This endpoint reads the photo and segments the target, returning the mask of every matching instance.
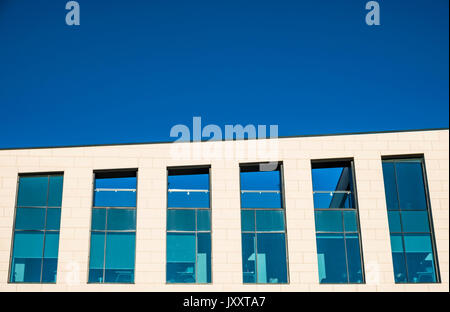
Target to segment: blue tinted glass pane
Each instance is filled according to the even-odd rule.
[[[394,271],[394,278],[396,283],[402,283],[407,281],[406,266],[404,254],[403,240],[401,234],[391,234],[391,243],[392,255]]]
[[[337,232],[343,232],[343,225],[342,212],[340,211],[315,211],[315,217],[316,231],[318,232],[322,231]]]
[[[43,261],[42,282],[45,283],[56,283],[57,269],[57,265],[58,259],[56,258],[44,258]]]
[[[389,228],[390,232],[401,232],[400,211],[388,211],[388,216]]]
[[[167,233],[167,262],[181,262],[185,263],[189,262],[195,262],[195,234],[175,233]]]
[[[136,230],[136,209],[108,209],[107,214],[107,230]]]
[[[41,207],[47,205],[47,197],[48,179],[47,175],[42,177],[20,177],[19,184],[19,188],[17,206],[20,207],[38,206]]]
[[[63,184],[63,176],[50,176],[49,185],[48,206],[53,207],[61,207],[62,200]]]
[[[256,210],[256,225],[257,231],[284,231],[284,211],[262,210]]]
[[[211,230],[210,221],[210,211],[208,210],[197,210],[197,230],[200,231],[207,231]]]
[[[313,193],[314,203],[314,208],[354,208],[353,197],[352,193],[346,194],[348,193],[337,193],[332,192],[328,193]]]
[[[253,210],[241,210],[241,225],[242,231],[255,231],[255,211]]]
[[[394,162],[389,162],[383,161],[382,168],[383,166],[383,174],[385,191],[387,208],[389,210],[398,210],[399,208],[397,192],[397,185],[395,172],[394,167]]]
[[[316,234],[317,238],[318,265],[319,267],[319,279],[320,283],[348,283],[347,275],[346,260],[344,239],[343,234],[321,234]]]
[[[105,267],[108,269],[134,269],[135,249],[135,232],[131,233],[106,233],[106,252]]]
[[[94,192],[94,206],[97,207],[136,207],[136,191],[110,191],[100,190]]]
[[[426,234],[419,235],[404,235],[408,275],[408,282],[413,283],[431,283],[436,282],[436,276],[434,268],[434,259],[433,255],[430,235]]]
[[[166,275],[167,283],[195,283],[195,262],[167,262],[167,271]]]
[[[105,270],[105,283],[132,283],[134,280],[135,247],[135,233],[107,233],[106,238],[106,247]]]
[[[257,235],[257,283],[287,283],[287,271],[286,250],[285,233],[261,233]]]
[[[281,190],[280,183],[281,179],[280,178],[280,171],[276,170],[277,171],[269,171],[247,172],[240,172],[240,178],[241,190]]]
[[[255,244],[255,234],[251,233],[242,233],[242,252],[243,274],[243,283],[256,283],[256,267]]]
[[[346,241],[347,255],[348,265],[349,283],[363,283],[363,276],[361,258],[361,252],[359,242],[359,238],[358,234],[346,234]]]
[[[195,234],[167,233],[167,263],[166,278],[168,283],[195,283],[195,271],[196,247]]]
[[[28,283],[36,283],[40,282],[40,278],[42,262],[42,258],[13,258],[12,263],[10,282],[17,283],[23,282]]]
[[[313,191],[351,191],[352,185],[351,187],[352,180],[351,175],[351,171],[350,167],[337,167],[333,168],[316,168],[312,169],[312,173]]]
[[[261,192],[249,192],[241,191],[241,208],[283,208],[281,193],[276,193],[272,192],[268,193]]]
[[[105,233],[100,233],[92,232],[91,237],[90,248],[89,281],[94,283],[103,282],[104,257],[105,239]]]
[[[15,229],[28,230],[43,230],[45,226],[45,208],[17,208],[16,213]]]
[[[106,228],[106,209],[92,209],[92,224],[91,226],[92,230],[105,230]]]
[[[58,257],[59,237],[59,232],[46,232],[45,237],[44,258],[53,258],[57,259]]]
[[[167,212],[167,230],[195,231],[195,210],[178,210],[168,209]]]
[[[14,257],[21,258],[42,258],[43,254],[43,232],[17,232],[16,230],[14,238]]]
[[[168,191],[168,207],[173,208],[210,208],[210,196],[209,192],[203,191],[199,192],[193,191]]]
[[[45,240],[44,255],[43,264],[42,281],[47,282],[56,283],[57,267],[58,257],[59,237],[59,233],[46,232],[45,236]]]
[[[43,241],[44,235],[40,232],[15,232],[14,239],[13,255],[11,272],[11,276],[10,278],[11,282],[40,282],[41,270],[43,251]]]
[[[392,234],[390,235],[391,241],[391,246],[392,252],[401,253],[405,252],[404,251],[403,241],[402,234]]]
[[[404,232],[430,232],[429,226],[428,213],[427,211],[402,211],[401,214],[403,229]]]
[[[91,283],[102,283],[103,281],[103,276],[104,270],[102,269],[89,269],[89,273],[88,282]]]
[[[344,216],[344,223],[345,231],[348,232],[356,232],[358,231],[357,226],[356,211],[345,211],[343,212]]]
[[[421,161],[405,161],[403,162],[396,162],[396,167],[398,188],[400,205],[402,210],[426,210],[427,208],[423,179]]]
[[[60,228],[60,224],[61,208],[48,208],[47,210],[47,214],[46,229],[49,230],[59,230]]]
[[[211,283],[211,233],[198,233],[197,240],[198,240],[197,251],[197,283]]]
[[[133,283],[134,281],[134,269],[105,269],[105,283]]]
[[[414,252],[430,253],[432,250],[430,236],[429,234],[408,234],[404,235],[405,246],[405,250],[407,253]]]

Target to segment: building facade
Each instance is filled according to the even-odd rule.
[[[0,150],[0,291],[361,291],[449,291],[449,130],[432,130],[207,142],[137,144]]]

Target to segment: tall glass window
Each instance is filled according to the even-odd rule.
[[[135,170],[131,171],[119,170],[121,171],[103,171],[95,172],[94,177],[94,187],[91,229],[89,273],[88,283],[134,283],[136,225],[136,186],[137,182]]]
[[[312,176],[317,249],[318,255],[319,283],[363,283],[364,279],[358,210],[357,206],[352,161],[325,161],[312,162]]]
[[[13,249],[10,273],[10,282],[15,283],[56,283],[58,256],[60,221],[63,184],[63,174],[50,174],[48,175],[25,175],[19,176],[14,230]]]
[[[409,159],[383,159],[383,172],[391,242],[395,279],[395,283],[433,283],[438,281],[438,272],[435,249],[426,184],[424,176],[424,169],[423,158],[413,158]]]
[[[167,283],[211,283],[211,223],[209,167],[196,167],[194,168],[174,168],[168,169],[167,217],[167,244],[166,257],[167,262],[166,271],[166,279]]]
[[[242,247],[243,283],[288,283],[288,277],[285,214],[282,184],[282,164],[280,163],[275,170],[266,171],[259,164],[241,165],[240,170]]]

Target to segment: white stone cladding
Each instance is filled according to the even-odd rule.
[[[30,149],[0,149],[0,291],[236,291],[449,291],[449,130],[426,130],[417,131],[299,137],[259,140],[225,141],[194,143],[165,143]],[[382,156],[423,154],[425,162],[441,281],[435,284],[395,284],[394,279],[382,169]],[[311,160],[354,158],[366,283],[359,285],[319,285],[315,233],[311,170]],[[285,187],[289,280],[285,285],[252,285],[242,283],[241,229],[240,218],[239,163],[282,161]],[[211,165],[212,251],[212,283],[208,285],[180,285],[166,284],[165,275],[166,204],[167,166]],[[135,283],[125,285],[87,284],[94,169],[138,168],[136,255]],[[8,284],[18,173],[64,172],[64,179],[57,278],[57,284]],[[255,144],[268,144],[270,152],[255,153]]]

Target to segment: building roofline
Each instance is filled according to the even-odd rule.
[[[75,148],[88,147],[99,147],[116,146],[139,145],[161,144],[174,143],[185,143],[189,142],[193,143],[194,141],[157,141],[155,142],[145,142],[123,143],[90,144],[84,145],[51,146],[33,147],[19,147],[1,148],[0,146],[0,151],[9,150],[22,150],[45,149]],[[420,129],[398,130],[371,131],[361,132],[340,133],[322,134],[303,135],[281,136],[277,137],[277,139],[302,138],[314,137],[333,136],[357,135],[376,134],[398,133],[411,132],[437,131],[448,130],[450,129],[445,127],[441,128],[430,128]],[[209,142],[232,141],[240,141],[262,139],[264,138],[246,138],[248,139],[218,140],[209,140],[195,141],[196,142]]]

